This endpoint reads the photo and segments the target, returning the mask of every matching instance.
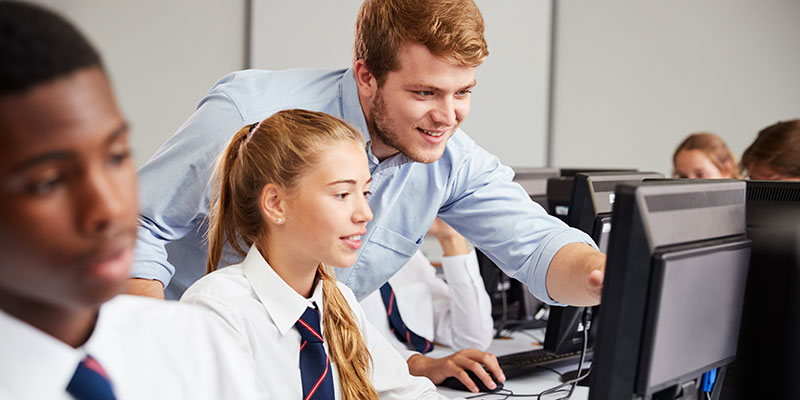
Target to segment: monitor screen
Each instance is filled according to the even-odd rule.
[[[641,375],[637,378],[637,390],[643,394],[681,383],[682,377],[697,375],[732,361],[736,354],[737,336],[724,333],[738,331],[740,322],[750,250],[749,242],[740,239],[731,242],[686,249],[676,249],[655,254],[650,286],[640,371]]]

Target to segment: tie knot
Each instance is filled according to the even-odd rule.
[[[310,342],[323,342],[323,336],[320,327],[320,318],[318,310],[309,306],[299,319],[295,325],[303,340]]]

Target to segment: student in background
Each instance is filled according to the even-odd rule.
[[[293,109],[278,112],[261,122],[246,126],[236,133],[221,157],[215,175],[216,194],[212,197],[209,227],[209,253],[207,268],[211,272],[187,289],[180,301],[202,305],[219,315],[236,335],[255,361],[258,373],[264,380],[272,398],[283,399],[314,398],[355,400],[368,399],[416,399],[441,398],[429,380],[411,376],[402,357],[368,321],[352,292],[343,284],[337,282],[332,267],[346,268],[353,264],[372,214],[367,201],[371,179],[362,135],[341,120],[320,112]],[[217,270],[226,243],[245,259],[240,263]]]
[[[465,371],[481,367],[477,364],[498,365],[494,355],[484,352],[490,345],[493,335],[493,322],[491,314],[491,301],[485,289],[474,250],[470,250],[466,240],[443,221],[437,218],[427,233],[436,238],[441,246],[443,255],[441,266],[444,272],[444,281],[437,276],[434,267],[420,250],[383,286],[363,300],[361,304],[367,316],[373,324],[395,347],[406,358],[411,375],[427,377],[437,384],[453,375],[471,389],[477,389]],[[459,351],[449,356],[438,359],[425,356],[434,346],[433,341]]]
[[[265,399],[247,358],[212,315],[191,307],[130,296],[116,296],[127,282],[135,242],[138,210],[135,169],[130,154],[127,125],[114,100],[110,83],[95,50],[73,26],[53,13],[29,4],[6,1],[0,3],[0,197],[0,343],[0,398],[5,399],[214,399]]]
[[[721,138],[711,133],[694,133],[685,138],[677,148],[673,156],[674,176],[682,178],[699,179],[718,179],[722,178],[733,179],[741,179],[735,155]]]
[[[761,130],[755,140],[744,152],[742,158],[742,169],[746,172],[750,179],[761,180],[784,180],[795,181],[800,180],[800,118],[776,123]]]

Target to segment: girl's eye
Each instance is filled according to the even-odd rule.
[[[130,151],[126,151],[115,154],[112,154],[109,159],[110,164],[115,165],[120,165],[124,163],[129,158],[131,154]]]
[[[338,193],[340,194],[336,194],[335,196],[337,199],[344,200],[350,194],[348,193]]]
[[[372,194],[372,192],[368,190],[367,192],[366,190],[363,194],[365,198],[369,198]]]

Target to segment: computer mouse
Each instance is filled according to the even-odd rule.
[[[492,379],[496,384],[496,388],[491,390],[487,388],[481,380],[471,371],[467,370],[466,372],[471,380],[475,383],[478,388],[479,392],[495,392],[503,388],[503,383],[499,382],[490,372],[489,374]],[[471,391],[460,381],[454,377],[449,377],[440,384],[446,387],[456,390],[467,391]]]

